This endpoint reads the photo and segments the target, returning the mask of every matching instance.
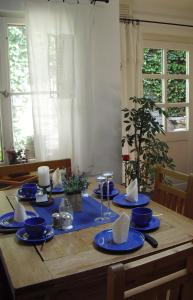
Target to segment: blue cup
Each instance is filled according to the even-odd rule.
[[[110,181],[109,184],[109,194],[111,194],[114,188],[114,184],[113,181]],[[106,195],[107,195],[107,185],[106,181],[103,185],[103,194]],[[100,190],[100,186],[99,184],[99,188]]]
[[[35,195],[37,192],[37,184],[35,183],[26,183],[22,185],[18,192],[19,194],[20,195],[21,195],[25,197],[35,197]]]
[[[44,234],[46,231],[46,222],[44,218],[40,217],[33,217],[25,220],[24,225],[26,231],[30,238],[41,238]]]
[[[148,225],[152,218],[152,210],[149,208],[139,207],[137,207],[132,209],[131,218],[131,222],[135,224],[134,225],[141,227],[144,227]]]

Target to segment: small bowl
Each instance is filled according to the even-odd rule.
[[[33,217],[25,220],[24,225],[26,231],[28,235],[32,238],[37,238],[42,237],[42,236],[46,230],[46,222],[44,218],[40,217]]]
[[[139,207],[137,207],[132,209],[131,220],[131,222],[135,224],[135,225],[140,227],[144,227],[148,225],[152,218],[152,210],[149,208]]]

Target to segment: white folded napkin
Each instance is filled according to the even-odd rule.
[[[128,234],[130,222],[130,220],[129,216],[125,213],[123,212],[119,218],[112,224],[112,228],[113,240],[116,244],[120,244],[126,242],[128,239]]]
[[[57,187],[62,186],[62,180],[61,173],[59,168],[57,168],[53,173],[52,177],[53,187]]]
[[[125,200],[132,201],[130,202],[134,202],[138,201],[138,186],[137,177],[135,180],[130,182],[130,183],[126,189],[126,195]]]
[[[17,201],[14,213],[14,221],[17,222],[23,222],[28,218],[24,207],[23,205],[19,203],[17,198],[16,196],[16,201]]]

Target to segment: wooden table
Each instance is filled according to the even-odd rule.
[[[14,234],[0,234],[0,258],[3,263],[9,282],[11,289],[15,299],[26,299],[30,300],[47,299],[69,299],[82,299],[86,300],[105,299],[106,291],[106,273],[107,267],[111,264],[119,262],[129,262],[156,252],[159,252],[192,241],[193,237],[193,221],[166,208],[152,201],[148,206],[153,210],[154,215],[160,215],[161,225],[157,231],[151,233],[159,242],[158,248],[152,248],[146,241],[142,248],[134,252],[125,254],[109,254],[98,251],[93,244],[93,237],[99,232],[111,225],[108,224],[56,236],[50,241],[45,244],[41,252],[41,246],[31,246],[20,243],[17,241]],[[0,192],[0,214],[10,211],[15,204],[13,194],[13,190]],[[120,213],[126,209],[112,205],[113,210]],[[31,205],[26,205],[27,209],[32,209]],[[95,185],[91,184],[90,189],[92,190]],[[130,208],[126,211],[130,214]]]

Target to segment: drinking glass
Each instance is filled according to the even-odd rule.
[[[111,214],[110,203],[110,197],[109,186],[110,182],[113,178],[113,172],[111,171],[107,171],[105,172],[101,175],[105,177],[105,181],[107,186],[107,210],[104,214],[105,218],[110,218]]]
[[[96,218],[95,217],[95,222],[100,222],[104,221],[103,206],[103,186],[106,180],[104,176],[98,176],[97,179],[98,184],[99,182],[100,192],[101,205],[100,210],[100,216]]]

